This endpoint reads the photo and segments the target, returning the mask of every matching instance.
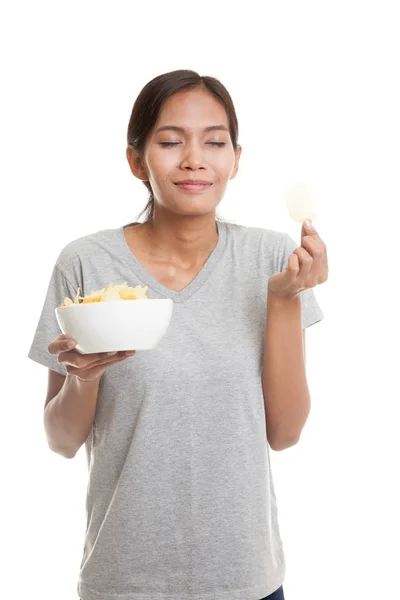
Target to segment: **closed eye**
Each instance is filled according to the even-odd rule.
[[[170,147],[175,146],[180,144],[180,142],[160,142],[160,145],[164,147]],[[222,147],[226,145],[226,143],[224,142],[207,142],[207,144],[216,146],[218,147]]]

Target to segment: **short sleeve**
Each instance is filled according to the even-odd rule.
[[[321,321],[325,317],[315,297],[314,289],[307,289],[300,294],[302,309],[302,328],[305,329]],[[278,259],[279,265],[279,271],[282,272],[287,266],[289,257],[299,245],[287,234],[285,234],[284,242],[281,247],[282,249],[280,252]]]
[[[67,372],[63,365],[58,362],[57,356],[51,355],[48,351],[48,346],[56,337],[62,333],[60,329],[56,318],[55,309],[63,302],[65,297],[74,298],[77,293],[77,286],[72,285],[66,278],[57,262],[53,270],[42,310],[34,337],[29,351],[28,358],[45,366],[61,374],[66,376]]]

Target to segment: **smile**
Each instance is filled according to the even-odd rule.
[[[200,191],[200,192],[211,187],[212,183],[175,183],[175,186],[182,190],[187,191],[193,192]]]

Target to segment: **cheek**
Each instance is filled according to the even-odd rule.
[[[227,173],[231,172],[234,167],[235,163],[235,156],[233,152],[229,149],[223,150],[215,150],[209,157],[211,163],[222,172],[226,172]]]
[[[220,156],[213,162],[213,166],[218,173],[222,179],[228,179],[231,175],[234,168],[235,164],[234,158],[224,156],[224,157]]]
[[[165,177],[172,169],[176,168],[176,155],[174,159],[171,153],[161,150],[155,150],[148,154],[146,158],[149,174],[155,179],[165,179]]]

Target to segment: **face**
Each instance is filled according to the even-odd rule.
[[[179,92],[168,99],[163,106],[157,122],[148,137],[144,153],[144,160],[141,161],[132,148],[128,147],[127,156],[132,171],[135,176],[151,184],[156,204],[176,214],[205,214],[213,212],[223,197],[229,180],[236,176],[242,147],[238,147],[235,153],[230,136],[228,118],[224,107],[209,92],[197,89]],[[177,183],[187,180],[201,180],[209,184],[196,189],[186,189]]]

